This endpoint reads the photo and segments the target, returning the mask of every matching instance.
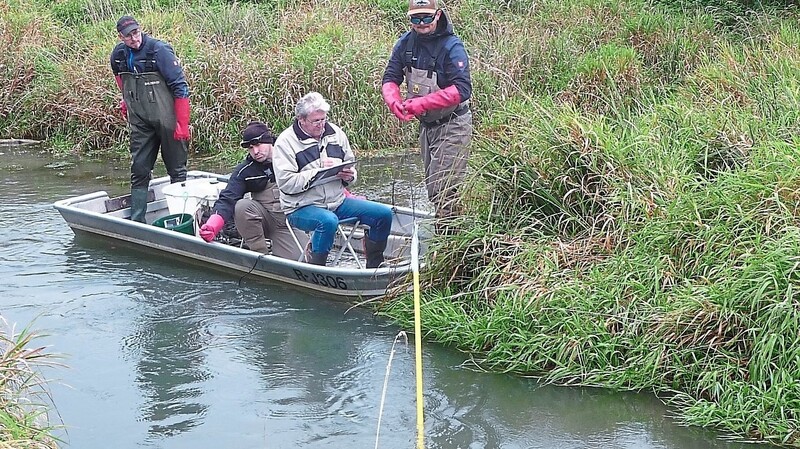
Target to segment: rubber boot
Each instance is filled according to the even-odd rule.
[[[148,189],[135,188],[131,190],[131,208],[130,206],[131,215],[130,219],[137,222],[146,223],[145,218],[147,206]]]
[[[364,245],[366,260],[366,268],[378,268],[384,261],[384,255],[383,253],[387,245],[387,241],[376,242],[366,238],[364,240]]]
[[[316,265],[325,266],[327,261],[328,256],[328,252],[319,253],[313,252],[307,252],[306,257],[307,263]]]

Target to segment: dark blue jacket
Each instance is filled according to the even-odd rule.
[[[382,84],[390,81],[400,85],[405,79],[404,68],[406,64],[406,54],[407,43],[413,34],[415,38],[415,44],[412,48],[410,62],[412,67],[422,69],[428,69],[437,49],[441,48],[441,55],[435,60],[435,67],[439,88],[445,88],[451,85],[455,85],[459,91],[461,103],[471,97],[472,88],[468,57],[462,41],[454,34],[452,25],[446,13],[442,11],[436,30],[428,35],[418,35],[415,31],[411,30],[403,34],[395,44],[382,79]]]
[[[115,76],[122,72],[140,73],[153,72],[159,72],[171,90],[174,98],[189,98],[189,88],[182,68],[171,46],[164,42],[142,33],[142,44],[138,50],[134,50],[121,42],[115,46],[110,57],[111,68]]]
[[[237,201],[243,198],[246,193],[251,192],[260,192],[264,190],[271,184],[275,184],[275,177],[271,161],[262,163],[254,160],[249,154],[245,160],[235,167],[230,176],[225,189],[221,191],[219,197],[214,205],[214,212],[222,216],[226,223],[232,222],[234,215],[235,205]]]

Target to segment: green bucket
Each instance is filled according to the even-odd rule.
[[[180,232],[190,235],[194,235],[193,222],[193,218],[191,214],[173,214],[158,219],[153,222],[153,225],[158,227]]]

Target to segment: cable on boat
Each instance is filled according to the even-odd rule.
[[[261,259],[261,258],[265,256],[264,254],[259,253],[259,254],[255,262],[249,271],[240,277],[237,284],[239,288],[240,287],[243,280],[246,277],[252,273],[258,264],[258,263]]]

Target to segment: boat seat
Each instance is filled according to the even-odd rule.
[[[364,268],[355,250],[352,245],[352,240],[355,233],[361,223],[358,217],[345,218],[338,221],[336,233],[334,239],[334,243],[338,238],[342,242],[340,247],[335,253],[331,266],[339,266],[340,261],[345,249],[349,251],[360,270]],[[303,261],[305,257],[305,249],[297,237],[296,232],[305,232],[291,226],[287,217],[286,224],[300,252],[300,256],[297,261]],[[309,236],[309,246],[310,244],[310,237],[311,232],[306,232]]]

